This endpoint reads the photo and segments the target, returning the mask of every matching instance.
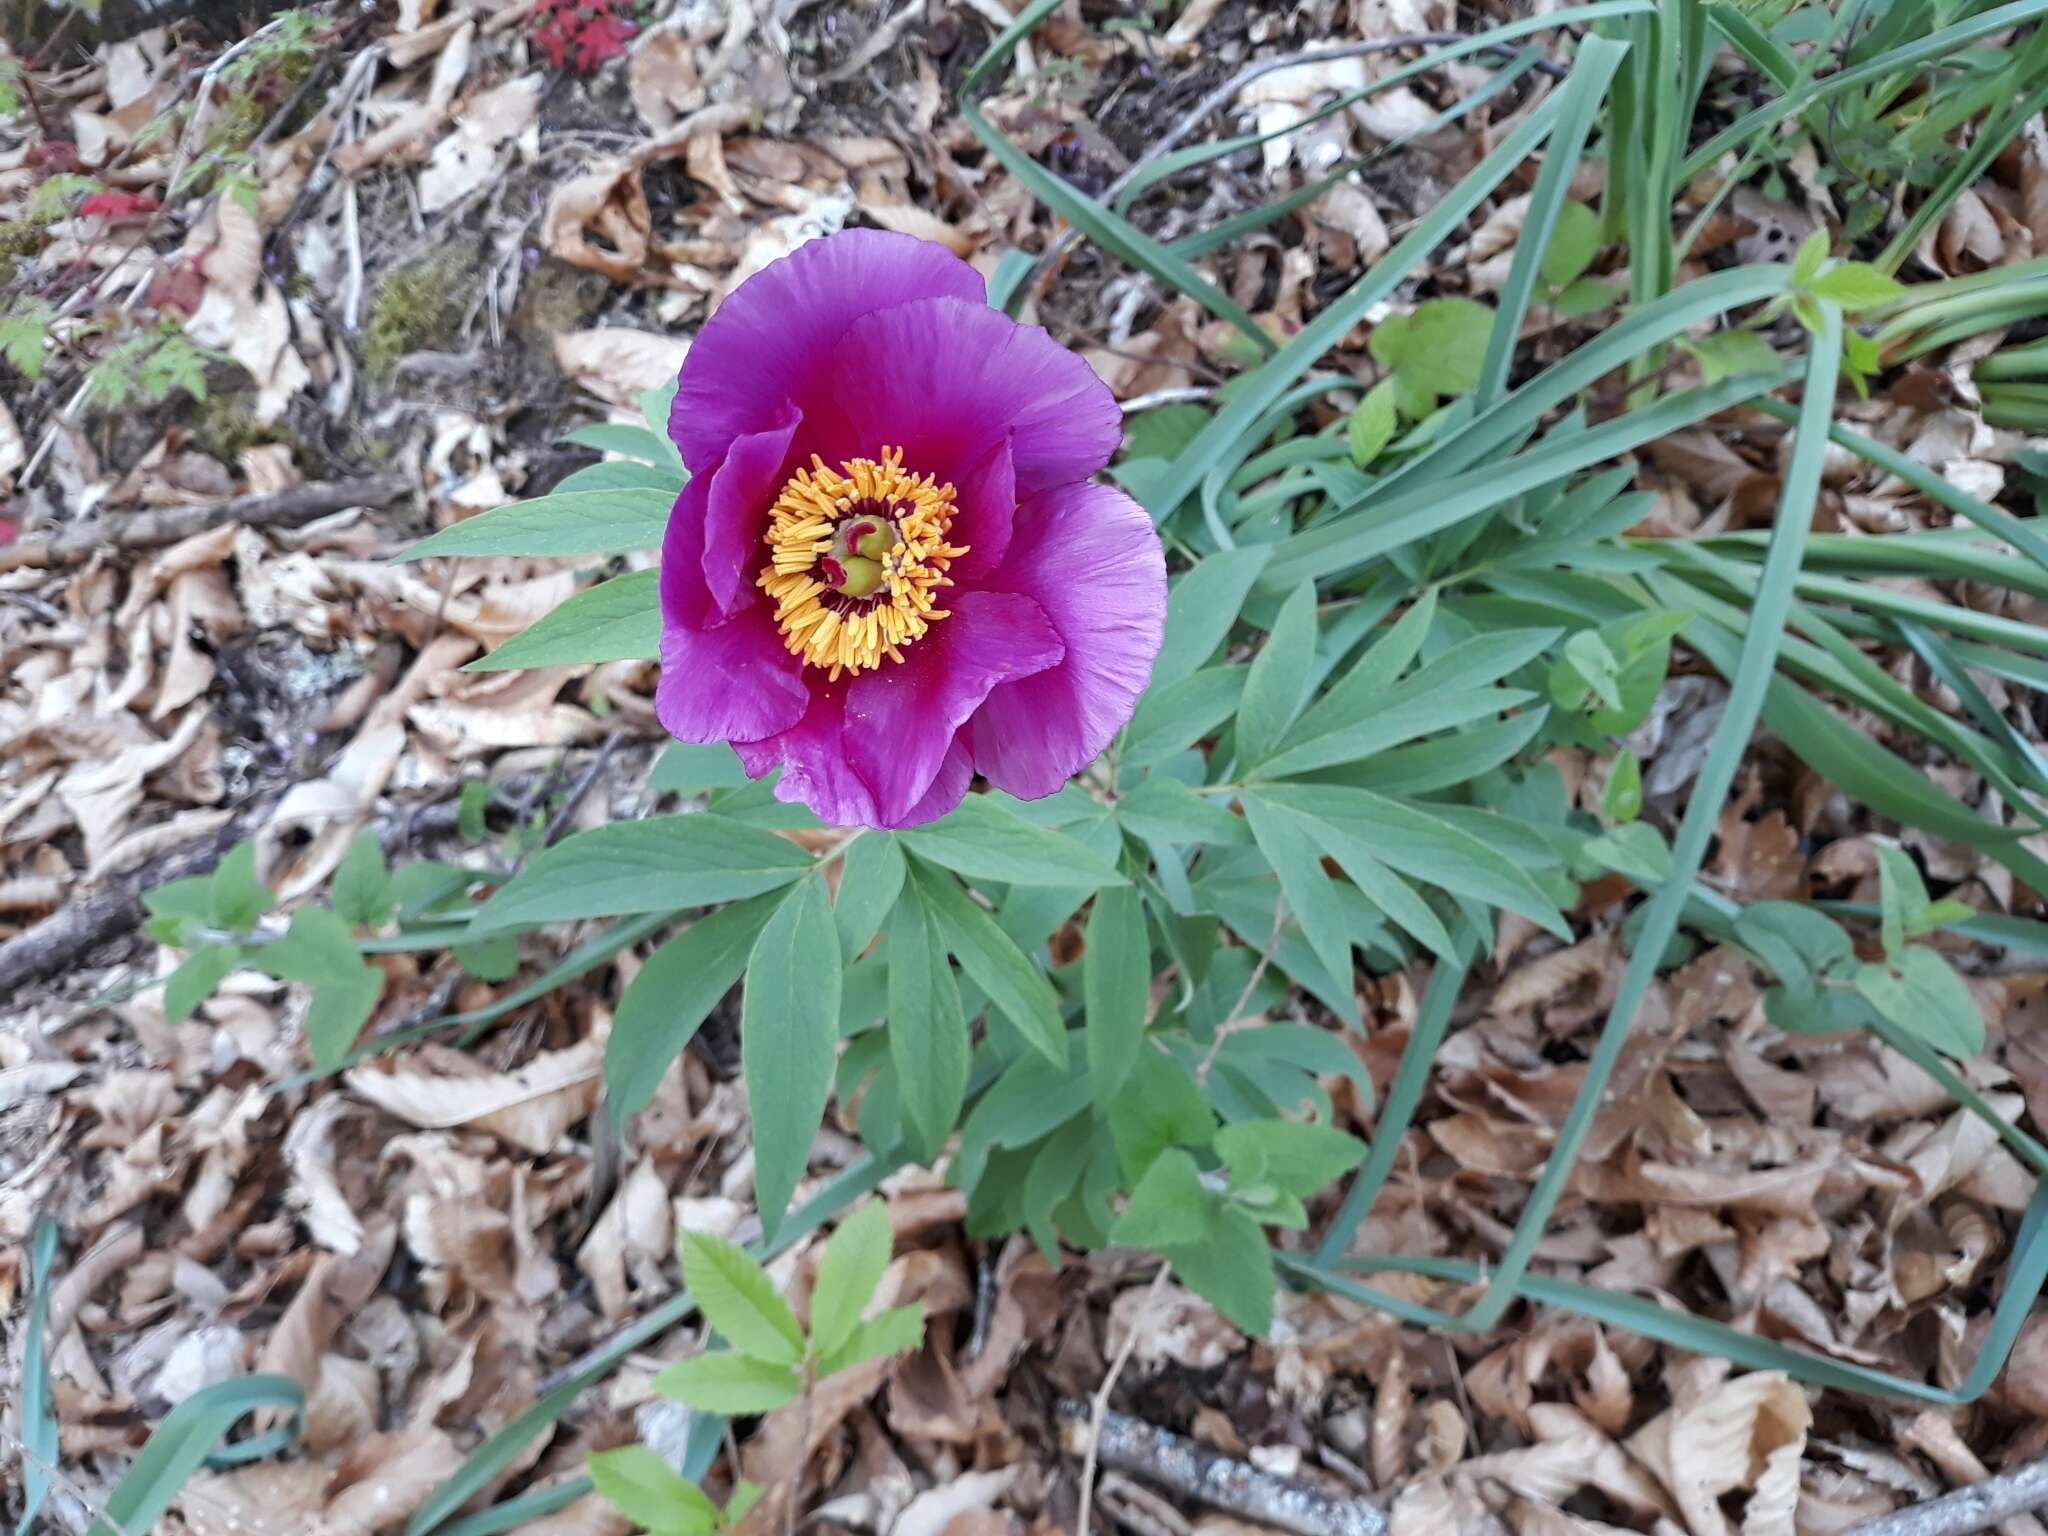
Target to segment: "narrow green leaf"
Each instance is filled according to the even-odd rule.
[[[1159,763],[1220,727],[1235,712],[1250,670],[1243,666],[1220,666],[1199,671],[1168,685],[1149,689],[1140,699],[1124,737],[1120,761],[1129,767],[1143,767]]]
[[[768,920],[749,958],[742,1013],[742,1062],[754,1132],[756,1201],[766,1232],[777,1231],[804,1174],[830,1092],[837,1056],[842,975],[840,942],[821,878],[810,878],[793,889]]]
[[[534,856],[522,872],[484,903],[470,923],[473,934],[516,926],[685,908],[747,897],[786,885],[814,865],[811,856],[788,839],[716,815],[700,814],[617,823],[579,832]]]
[[[1149,685],[1153,694],[1195,673],[1216,652],[1237,620],[1244,601],[1270,555],[1270,545],[1250,545],[1209,554],[1172,583],[1162,644]]]
[[[28,1252],[29,1307],[23,1326],[19,1394],[23,1448],[22,1479],[23,1501],[15,1536],[27,1536],[34,1527],[60,1454],[59,1430],[49,1369],[50,1340],[47,1335],[51,1290],[50,1276],[59,1238],[58,1222],[46,1213],[37,1217]]]
[[[87,1530],[87,1536],[115,1536],[116,1531],[133,1533],[152,1531],[206,1459],[229,1453],[229,1460],[243,1460],[280,1449],[294,1439],[305,1401],[304,1388],[289,1376],[263,1374],[236,1377],[203,1389],[179,1402],[154,1428],[140,1453],[135,1457]],[[264,1409],[284,1409],[291,1419],[283,1429],[234,1447],[224,1445],[233,1426],[246,1415]]]
[[[1246,793],[1241,800],[1257,845],[1275,870],[1290,913],[1303,932],[1317,958],[1340,986],[1348,986],[1353,969],[1350,938],[1342,920],[1333,881],[1321,866],[1323,851],[1302,819],[1260,793]],[[1264,943],[1258,935],[1244,935],[1250,943]]]
[[[843,854],[840,881],[834,904],[835,921],[840,931],[845,958],[850,963],[864,952],[897,902],[908,873],[902,849],[894,837],[885,831],[869,830],[856,838]]]
[[[905,1136],[913,1151],[925,1161],[935,1161],[958,1122],[969,1072],[971,1043],[958,987],[922,887],[907,892],[895,907],[889,923],[888,956],[889,1049],[896,1072]]]
[[[729,1417],[765,1414],[794,1401],[801,1393],[801,1384],[791,1367],[753,1358],[734,1351],[709,1351],[669,1366],[653,1378],[652,1389],[699,1412],[724,1414]]]
[[[873,1298],[893,1251],[893,1236],[885,1205],[872,1200],[857,1209],[836,1228],[820,1259],[811,1304],[810,1352],[826,1358],[842,1347],[853,1334],[869,1301]]]
[[[1123,876],[1085,845],[1055,829],[1027,821],[989,795],[970,795],[953,811],[938,820],[897,834],[910,852],[973,879],[1020,885],[1093,888],[1126,884]]]
[[[1129,887],[1101,892],[1096,898],[1087,924],[1084,975],[1087,1050],[1095,1102],[1109,1103],[1128,1076],[1141,1049],[1152,974],[1150,942],[1139,894]]]
[[[1067,1059],[1066,1033],[1052,987],[1043,970],[1031,962],[991,917],[947,874],[924,867],[913,869],[913,876],[935,920],[943,942],[976,985],[1049,1063],[1062,1067]]]
[[[465,671],[484,672],[537,667],[587,664],[629,659],[652,659],[660,655],[659,570],[651,569],[613,578],[572,596],[546,616],[465,667]]]
[[[560,437],[561,442],[621,455],[657,468],[680,468],[680,460],[672,443],[664,433],[621,423],[601,422],[574,429]]]
[[[1179,780],[1154,773],[1117,803],[1116,814],[1122,825],[1139,836],[1155,843],[1183,846],[1202,844],[1241,844],[1251,840],[1245,822],[1211,797],[1200,796]]]
[[[1301,709],[1309,686],[1317,634],[1315,589],[1312,582],[1303,582],[1285,601],[1266,642],[1251,664],[1238,714],[1237,742],[1240,765],[1249,769],[1269,757]]]
[[[668,1066],[681,1054],[711,1011],[738,980],[750,951],[782,897],[770,893],[710,913],[654,951],[621,995],[606,1044],[604,1070],[606,1101],[615,1128],[651,1100]]]
[[[607,555],[660,546],[676,496],[664,491],[642,489],[565,493],[507,505],[473,516],[413,545],[395,558],[404,561],[453,556],[554,556]]]

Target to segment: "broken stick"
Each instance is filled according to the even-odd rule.
[[[1846,1536],[1967,1536],[1989,1529],[2013,1517],[2048,1505],[2048,1461],[2036,1461],[2005,1474],[1956,1490],[1943,1496],[1852,1527]]]
[[[1096,1453],[1101,1466],[1135,1473],[1186,1497],[1301,1536],[1388,1536],[1388,1519],[1378,1507],[1359,1499],[1332,1496],[1297,1480],[1271,1474],[1188,1439],[1111,1410],[1103,1415]],[[1088,1445],[1091,1407],[1083,1402],[1062,1399],[1058,1411],[1063,1443],[1069,1454],[1084,1455]]]
[[[0,572],[24,567],[67,564],[102,549],[145,549],[165,547],[228,522],[256,528],[298,526],[349,507],[380,508],[400,499],[414,487],[406,475],[390,473],[349,481],[314,483],[275,493],[247,496],[201,506],[164,508],[125,516],[88,518],[42,538],[30,538],[0,548]]]

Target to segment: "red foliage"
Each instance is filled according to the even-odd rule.
[[[156,273],[151,282],[148,294],[149,304],[160,311],[171,310],[179,311],[188,316],[197,310],[204,297],[206,285],[202,258],[178,261]]]
[[[87,198],[79,206],[78,213],[80,217],[103,216],[114,222],[144,217],[158,210],[161,206],[158,200],[149,195],[117,190],[101,192]]]
[[[26,161],[31,166],[59,172],[77,172],[81,165],[74,142],[68,140],[52,139],[32,145],[27,152]]]
[[[588,74],[625,53],[627,43],[637,30],[635,23],[622,13],[625,0],[541,0],[535,11],[536,24],[531,38],[556,69],[573,66],[577,72]]]

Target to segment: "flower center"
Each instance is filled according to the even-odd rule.
[[[773,507],[765,540],[770,558],[756,582],[777,603],[776,620],[788,649],[806,664],[828,669],[830,680],[903,659],[902,650],[949,613],[935,606],[937,589],[951,585],[946,567],[968,550],[945,541],[956,511],[955,488],[903,469],[900,448],[884,448],[879,459],[855,458],[831,470],[817,457],[784,485]]]

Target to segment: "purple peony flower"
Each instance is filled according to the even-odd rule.
[[[682,368],[668,427],[692,476],[670,516],[661,563],[662,673],[656,702],[662,725],[685,742],[731,742],[751,777],[784,768],[776,793],[839,825],[909,826],[939,817],[960,803],[975,772],[1020,798],[1048,796],[1098,754],[1129,717],[1161,643],[1166,591],[1162,548],[1148,517],[1124,494],[1089,482],[1120,444],[1121,416],[1112,395],[1081,359],[987,306],[981,276],[941,246],[889,232],[850,231],[808,243],[741,284],[699,333]]]

